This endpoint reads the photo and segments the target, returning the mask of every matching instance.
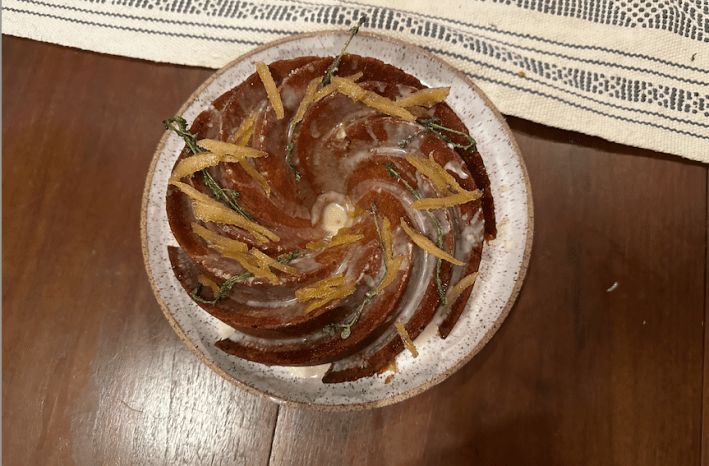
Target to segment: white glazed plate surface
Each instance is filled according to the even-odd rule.
[[[340,384],[322,384],[319,379],[295,376],[288,368],[253,363],[223,353],[213,345],[218,340],[217,321],[193,302],[174,276],[166,247],[177,244],[169,228],[165,206],[167,180],[184,143],[175,133],[166,132],[154,157],[146,182],[141,219],[142,244],[147,271],[156,296],[166,316],[179,336],[198,357],[223,377],[251,393],[266,396],[277,402],[303,407],[336,411],[378,407],[408,398],[442,381],[472,358],[494,334],[514,303],[527,267],[532,240],[532,198],[524,163],[509,129],[500,114],[472,82],[440,59],[414,46],[381,36],[360,32],[347,49],[348,53],[373,57],[398,67],[431,87],[450,86],[452,91],[446,101],[464,122],[475,139],[490,178],[495,206],[498,234],[496,239],[484,245],[480,273],[466,308],[450,336],[444,340],[437,336],[434,328],[427,328],[415,342],[420,356],[414,359],[407,350],[396,358],[398,372],[389,383],[384,383],[389,373]],[[198,89],[179,112],[190,123],[218,97],[244,80],[255,71],[255,62],[271,62],[305,55],[336,56],[349,36],[349,31],[294,36],[262,47],[236,60],[220,70]]]

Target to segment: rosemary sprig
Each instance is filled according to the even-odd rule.
[[[253,218],[242,207],[238,205],[237,200],[239,193],[233,190],[220,187],[206,169],[200,170],[203,175],[205,185],[209,187],[218,202],[224,199],[228,206],[252,222]],[[198,145],[196,135],[190,133],[187,129],[187,123],[185,119],[177,115],[176,117],[165,120],[163,123],[166,129],[171,130],[178,134],[184,140],[188,150],[194,155],[207,151]]]
[[[366,304],[377,294],[377,290],[379,286],[385,279],[389,271],[386,261],[384,259],[384,274],[376,286],[371,289],[365,294],[365,298],[353,316],[348,322],[342,323],[331,323],[324,327],[323,331],[327,333],[331,336],[335,336],[336,329],[343,328],[339,336],[343,339],[347,339],[351,333],[351,329],[358,321]],[[378,209],[376,204],[372,203],[371,208],[371,212],[373,216],[376,229],[378,233],[380,244],[383,250],[385,249],[379,225],[377,221],[376,213]]]
[[[332,77],[336,71],[338,67],[342,57],[345,53],[347,48],[352,40],[358,32],[360,27],[367,21],[367,16],[362,16],[359,21],[357,25],[350,29],[351,34],[349,38],[342,49],[340,53],[329,67],[326,72],[325,76],[320,86],[322,88],[329,84]]]
[[[289,133],[289,140],[287,146],[286,162],[293,171],[296,181],[300,181],[301,176],[296,167],[292,161],[293,152],[294,144],[292,140],[292,136],[295,130],[299,123],[297,123],[292,126],[292,130]]]
[[[251,276],[251,272],[243,272],[228,279],[222,284],[218,293],[214,300],[209,301],[202,298],[198,295],[203,285],[198,284],[191,294],[191,297],[196,301],[203,303],[214,305],[226,296],[226,293],[237,283]]]
[[[404,148],[410,144],[417,135],[421,133],[414,133],[402,141],[398,143],[399,146],[403,148]]]
[[[247,272],[242,272],[226,280],[221,286],[219,291],[214,300],[205,300],[198,295],[203,285],[198,284],[191,294],[191,297],[196,301],[207,304],[214,305],[226,296],[227,292],[237,283],[251,276],[251,272],[245,271]],[[303,256],[306,252],[297,250],[289,253],[282,254],[275,259],[280,263],[288,263],[298,258]]]
[[[399,174],[392,163],[388,162],[384,162],[383,164],[391,177],[401,181],[404,185],[413,195],[418,200],[422,198],[419,192],[408,184]],[[438,257],[436,267],[436,280],[439,297],[441,301],[441,305],[446,305],[447,303],[445,292],[445,286],[442,281],[440,275],[441,274],[442,260]],[[436,226],[438,243],[438,248],[443,249],[443,238],[442,227],[440,223],[431,212],[427,210],[427,213]]]
[[[429,119],[419,119],[418,122],[424,126],[426,133],[434,132],[440,136],[446,143],[451,144],[454,148],[458,148],[472,152],[476,151],[476,141],[469,135],[459,131],[448,128],[439,124],[440,123],[440,119],[434,116]],[[445,132],[456,134],[465,137],[468,143],[467,145],[463,145],[455,143],[447,136],[442,132]]]
[[[362,16],[357,25],[350,29],[351,34],[338,56],[336,57],[328,68],[324,77],[320,84],[320,89],[330,83],[332,77],[337,70],[342,57],[345,53],[347,48],[354,37],[358,33],[359,29],[367,20],[366,16]],[[292,160],[294,147],[293,136],[300,122],[290,125],[288,132],[288,141],[286,149],[287,150],[285,160],[289,167],[293,170],[296,181],[300,181],[301,176]]]
[[[220,187],[206,169],[202,169],[205,184],[211,189],[215,197],[215,200],[219,201],[223,199],[227,202],[228,206],[252,222],[253,220],[252,216],[243,209],[237,202],[237,200],[240,194],[234,190],[222,188]]]
[[[289,253],[285,253],[278,256],[276,259],[279,263],[286,264],[307,254],[307,251],[296,250]]]
[[[187,123],[185,119],[179,116],[174,117],[163,121],[165,128],[173,131],[183,138],[189,150],[192,154],[196,154],[207,151],[197,144],[196,135],[191,134],[187,129]]]

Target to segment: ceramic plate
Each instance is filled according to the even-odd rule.
[[[476,141],[490,178],[496,212],[498,235],[496,240],[484,244],[480,273],[464,313],[447,340],[440,339],[433,328],[424,330],[415,343],[420,354],[416,360],[405,350],[396,359],[398,373],[385,385],[386,374],[338,384],[323,384],[319,379],[295,374],[290,368],[257,364],[228,355],[213,347],[218,338],[218,322],[193,302],[176,279],[171,269],[167,247],[176,243],[169,227],[165,207],[167,180],[184,143],[175,133],[165,132],[148,173],[143,201],[141,223],[142,245],[147,271],[156,296],[169,322],[180,337],[199,358],[223,377],[249,392],[268,397],[274,401],[304,407],[336,411],[368,408],[386,405],[408,398],[440,382],[465,364],[489,341],[508,313],[519,291],[528,263],[532,240],[532,204],[529,182],[521,155],[509,129],[495,107],[470,80],[438,58],[412,45],[382,36],[360,32],[347,49],[349,53],[373,57],[400,68],[431,87],[450,86],[452,91],[446,101],[466,124]],[[190,123],[219,96],[244,80],[255,71],[256,61],[271,62],[303,55],[336,56],[349,36],[348,30],[295,36],[259,48],[237,59],[216,73],[196,91],[179,112]]]

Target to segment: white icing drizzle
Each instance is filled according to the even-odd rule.
[[[297,378],[316,379],[321,379],[330,367],[332,365],[329,363],[313,366],[289,367],[285,367],[291,374]]]
[[[236,330],[222,321],[217,321],[217,329],[218,335],[220,339],[225,339],[230,337]]]
[[[463,168],[461,163],[449,161],[445,164],[444,168],[448,171],[455,173],[459,178],[463,179],[467,179],[468,175]]]

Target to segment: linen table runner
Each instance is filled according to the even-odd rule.
[[[294,33],[349,28],[364,14],[369,18],[363,29],[414,43],[448,61],[478,84],[502,113],[635,146],[709,163],[709,0],[460,0],[456,1],[408,0],[313,0],[309,1],[167,0],[3,0],[2,31],[7,34],[94,51],[162,62],[219,68],[253,48]]]

